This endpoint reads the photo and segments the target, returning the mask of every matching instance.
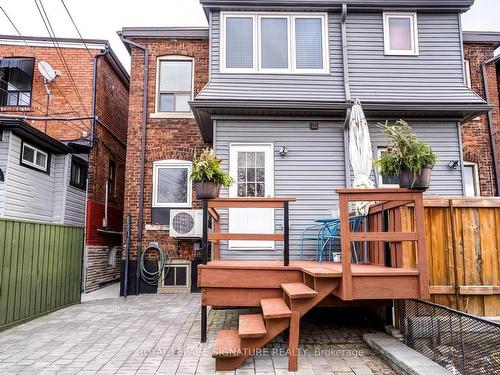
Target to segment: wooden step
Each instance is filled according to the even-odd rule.
[[[239,336],[242,338],[258,338],[266,335],[267,331],[266,332],[265,324],[263,318],[261,314],[250,314],[246,315],[239,315]]]
[[[240,337],[237,330],[221,330],[218,334],[214,346],[212,357],[215,358],[233,358],[238,357],[242,355],[240,344]]]
[[[340,277],[342,276],[342,272],[336,271],[323,267],[301,267],[302,271],[305,273],[314,277],[328,278],[335,277]]]
[[[310,298],[315,297],[318,293],[306,285],[302,283],[285,283],[280,286],[286,294],[292,299],[301,298]]]
[[[265,319],[269,319],[288,318],[291,316],[291,311],[285,302],[282,298],[272,298],[268,299],[261,299],[261,305],[263,313],[262,315]]]

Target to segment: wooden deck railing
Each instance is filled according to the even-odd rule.
[[[341,226],[340,230],[342,261],[342,284],[341,291],[343,299],[348,300],[353,298],[351,261],[351,242],[373,242],[382,245],[389,242],[399,244],[410,241],[416,243],[419,275],[419,294],[421,299],[429,299],[429,281],[425,242],[423,192],[405,189],[351,189],[338,189]],[[374,201],[378,203],[370,210],[370,214],[374,214],[377,210],[381,211],[410,204],[414,206],[415,228],[413,232],[403,231],[401,222],[394,224],[390,232],[381,222],[371,226],[370,231],[353,233],[350,229],[349,220],[350,213],[349,208],[349,202]]]
[[[208,262],[208,256],[209,242],[213,244],[213,259],[216,260],[220,259],[220,241],[227,240],[271,241],[283,241],[283,249],[284,253],[283,260],[285,266],[289,266],[289,203],[295,201],[295,198],[287,197],[276,197],[274,198],[218,198],[204,202],[204,225],[202,249],[202,260],[204,265]],[[241,208],[283,208],[283,233],[222,233],[220,225],[220,216],[217,209]],[[212,233],[208,231],[208,222],[210,216],[214,221]]]

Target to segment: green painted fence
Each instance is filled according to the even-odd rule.
[[[12,325],[69,305],[80,302],[81,275],[84,229],[80,227],[0,219],[0,331]]]

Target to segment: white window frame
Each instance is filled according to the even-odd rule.
[[[473,172],[475,195],[476,197],[481,195],[479,175],[478,164],[473,162],[468,161],[464,161],[463,164],[464,169],[466,166],[471,167],[473,168]],[[464,182],[464,197],[465,195],[465,180]]]
[[[152,207],[157,208],[157,207],[180,208],[190,208],[192,205],[192,180],[190,176],[192,169],[192,161],[176,160],[161,160],[153,162],[153,201]],[[158,171],[165,168],[169,168],[173,169],[186,168],[188,173],[187,188],[187,202],[173,203],[162,203],[158,202],[158,195],[157,191],[158,183]]]
[[[23,142],[22,148],[21,151],[21,160],[22,164],[29,166],[44,172],[48,172],[49,155],[50,154],[28,143]],[[27,146],[28,147],[34,150],[34,158],[35,162],[38,154],[42,154],[45,155],[45,164],[43,167],[38,165],[34,162],[24,159],[24,150]]]
[[[419,55],[419,44],[418,31],[417,12],[383,12],[384,44],[384,51],[385,55],[417,56]],[[412,50],[392,50],[390,47],[390,40],[389,19],[392,18],[401,18],[410,19],[411,30],[411,34]]]
[[[279,12],[221,12],[220,41],[220,69],[221,73],[240,73],[273,74],[326,74],[330,73],[329,60],[328,13],[301,13]],[[261,58],[260,43],[261,33],[260,20],[263,18],[287,18],[288,28],[288,52],[289,56],[287,69],[279,68],[261,68]],[[230,17],[253,18],[253,68],[230,68],[226,67],[226,19]],[[300,69],[296,67],[295,25],[295,18],[307,18],[320,19],[322,26],[322,41],[323,63],[323,69]]]
[[[400,188],[399,184],[384,184],[383,181],[383,177],[380,172],[379,168],[377,168],[377,173],[378,185],[379,187],[388,188]],[[377,159],[381,157],[383,152],[387,152],[389,148],[385,147],[377,147],[376,150],[376,157]]]
[[[464,72],[464,83],[467,87],[472,88],[471,85],[471,78],[470,61],[466,59],[464,59],[463,62],[464,68],[463,66]]]
[[[157,57],[156,72],[156,79],[155,102],[155,111],[152,117],[155,118],[155,117],[159,118],[164,117],[173,118],[177,118],[192,117],[192,111],[160,111],[159,100],[160,102],[160,67],[162,61],[187,61],[191,62],[191,87],[190,100],[193,100],[194,95],[195,73],[195,63],[194,58],[188,56],[176,55],[168,55],[164,56]]]

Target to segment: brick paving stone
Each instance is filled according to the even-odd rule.
[[[219,329],[237,328],[239,314],[254,313],[256,309],[226,310],[210,310],[208,322],[209,328],[207,344],[200,344],[200,318],[199,295],[194,294],[146,295],[88,302],[72,306],[0,333],[0,374],[37,374],[80,375],[93,374],[196,375],[215,374],[211,351]],[[302,319],[300,343],[299,375],[347,374],[352,375],[393,375],[394,371],[361,340],[363,333],[375,331],[363,322],[356,324],[356,318],[349,318],[349,324],[325,314],[321,311],[315,311]],[[236,375],[293,374],[288,372],[287,343],[281,334],[273,340],[260,355],[250,358],[235,371],[216,373]]]

